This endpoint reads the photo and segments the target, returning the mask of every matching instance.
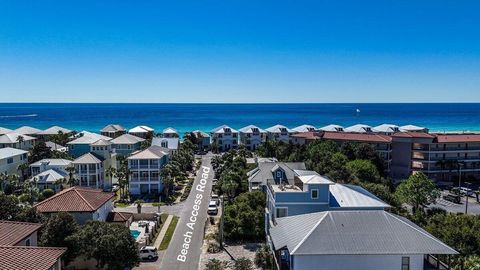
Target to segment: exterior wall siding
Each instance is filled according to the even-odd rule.
[[[410,270],[423,270],[423,264],[424,260],[423,255],[326,255],[302,256],[296,255],[298,256],[292,256],[293,266],[289,269],[302,270],[316,269],[327,270],[346,270],[357,269],[380,270],[397,270],[401,269],[402,256],[409,257],[410,259]]]

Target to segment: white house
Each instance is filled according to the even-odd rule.
[[[290,135],[294,133],[294,131],[282,125],[276,125],[266,129],[267,135],[267,140],[278,141],[282,141],[286,143],[290,143],[291,141]]]
[[[34,136],[38,134],[38,133],[42,131],[42,130],[29,126],[23,126],[14,130],[14,132],[24,135]]]
[[[62,184],[63,180],[68,179],[69,175],[69,174],[63,171],[53,169],[49,169],[49,170],[44,171],[35,175],[31,178],[31,180],[39,190],[50,189],[54,190],[55,192],[59,191]]]
[[[167,138],[178,138],[179,136],[179,135],[176,129],[175,129],[171,127],[167,127],[169,128],[165,128],[162,132],[162,137]]]
[[[8,147],[20,149],[27,150],[33,147],[37,138],[26,135],[20,134],[15,132],[11,132],[0,136],[0,148],[4,148]]]
[[[273,248],[279,270],[308,270],[312,269],[335,270],[366,269],[371,270],[424,270],[424,256],[430,254],[439,254],[448,255],[459,254],[457,252],[407,219],[382,210],[362,210],[360,211],[327,211],[282,218],[277,218],[277,224],[271,228],[268,239]]]
[[[298,133],[311,132],[317,131],[317,128],[311,125],[305,124],[300,126],[299,126],[292,129],[293,131]]]
[[[215,144],[218,148],[219,151],[228,151],[231,149],[237,149],[238,147],[238,131],[226,125],[223,125],[211,130],[211,145]]]
[[[392,124],[383,124],[373,128],[374,133],[378,133],[386,135],[391,135],[400,131],[399,126]]]
[[[64,169],[71,166],[72,162],[71,160],[63,159],[42,159],[42,160],[35,162],[30,165],[31,175],[35,175],[48,170],[53,169],[57,171],[60,171],[64,173],[69,173]]]
[[[331,124],[320,128],[319,130],[321,131],[334,132],[343,132],[344,130],[344,128],[342,126],[334,124]]]
[[[155,137],[153,138],[152,139],[152,144],[150,145],[154,145],[162,147],[168,149],[171,154],[173,154],[177,152],[179,147],[180,139],[177,137]]]
[[[239,130],[240,136],[240,144],[245,146],[248,150],[255,151],[258,147],[261,144],[265,142],[266,138],[266,131],[254,125],[249,125],[245,127],[244,127]]]
[[[169,160],[169,155],[168,151],[169,150],[156,145],[154,145],[144,150],[133,153],[130,157],[127,158],[128,162],[128,167],[131,173],[129,184],[129,192],[134,195],[147,194],[159,194],[163,189],[163,182],[160,176],[160,170]]]
[[[75,169],[75,175],[79,182],[79,186],[89,187],[96,188],[106,188],[110,187],[104,182],[104,167],[103,163],[104,159],[91,153],[87,153],[71,162]]]
[[[362,133],[372,133],[373,131],[372,127],[368,125],[362,124],[358,124],[354,125],[344,129],[345,132]]]
[[[128,133],[130,134],[144,139],[153,137],[154,133],[154,129],[150,127],[143,125],[139,126],[137,126],[129,130]]]
[[[108,215],[113,209],[113,200],[116,194],[109,192],[105,192],[100,189],[96,189],[74,186],[75,187],[68,188],[34,205],[38,212],[48,215],[49,214],[61,212],[67,212],[73,215],[79,224],[83,224],[89,220],[100,221],[106,221]]]
[[[28,152],[24,150],[13,148],[1,148],[0,151],[0,173],[9,174],[14,174],[19,175],[18,168],[18,166],[22,164],[26,164],[28,161]]]
[[[428,133],[428,129],[427,128],[413,125],[405,125],[398,128],[401,130],[399,131],[404,132],[421,132]]]

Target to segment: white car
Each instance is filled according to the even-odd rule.
[[[469,188],[465,187],[460,187],[460,193],[464,195],[469,196],[473,195],[473,190]]]
[[[118,184],[113,184],[112,187],[112,192],[114,192],[118,191],[120,187],[119,186]]]
[[[218,211],[217,205],[216,201],[212,200],[209,203],[207,213],[211,215],[217,215]]]
[[[153,246],[145,246],[141,248],[139,252],[140,259],[145,260],[152,260],[158,258],[158,255],[157,248]]]
[[[220,202],[219,197],[217,194],[212,194],[211,196],[211,200],[215,201],[217,206],[218,206]]]

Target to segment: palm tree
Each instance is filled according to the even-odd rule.
[[[24,172],[27,170],[28,170],[29,166],[27,163],[23,163],[25,164],[20,164],[17,168],[17,170],[21,172],[22,180],[25,180],[26,179],[28,175]]]
[[[69,174],[69,178],[67,182],[71,188],[72,187],[76,184],[76,181],[73,176],[75,172],[75,167],[73,166],[68,166],[70,167],[66,167],[65,169],[68,173]]]
[[[111,185],[113,182],[113,177],[117,176],[116,175],[116,169],[110,166],[105,172],[105,175],[110,178]]]
[[[172,164],[170,163],[168,164],[167,164],[161,168],[159,173],[162,179],[164,186],[166,197],[167,199],[169,196],[170,192],[170,188],[173,184],[174,182],[174,178],[173,176],[174,172],[174,168]]]
[[[16,140],[17,140],[18,144],[18,148],[20,149],[22,148],[21,146],[24,141],[24,137],[21,135],[19,135]]]

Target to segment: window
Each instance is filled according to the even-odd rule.
[[[311,199],[318,199],[318,189],[312,189],[311,192]]]
[[[7,161],[8,165],[9,164],[13,163],[13,158],[8,158]]]
[[[25,242],[25,246],[30,246],[31,244],[30,239],[27,239]]]
[[[409,257],[402,257],[402,265],[401,270],[409,270],[410,268],[410,262]]]
[[[288,208],[284,207],[279,207],[277,208],[276,209],[276,218],[286,217],[288,214]]]

